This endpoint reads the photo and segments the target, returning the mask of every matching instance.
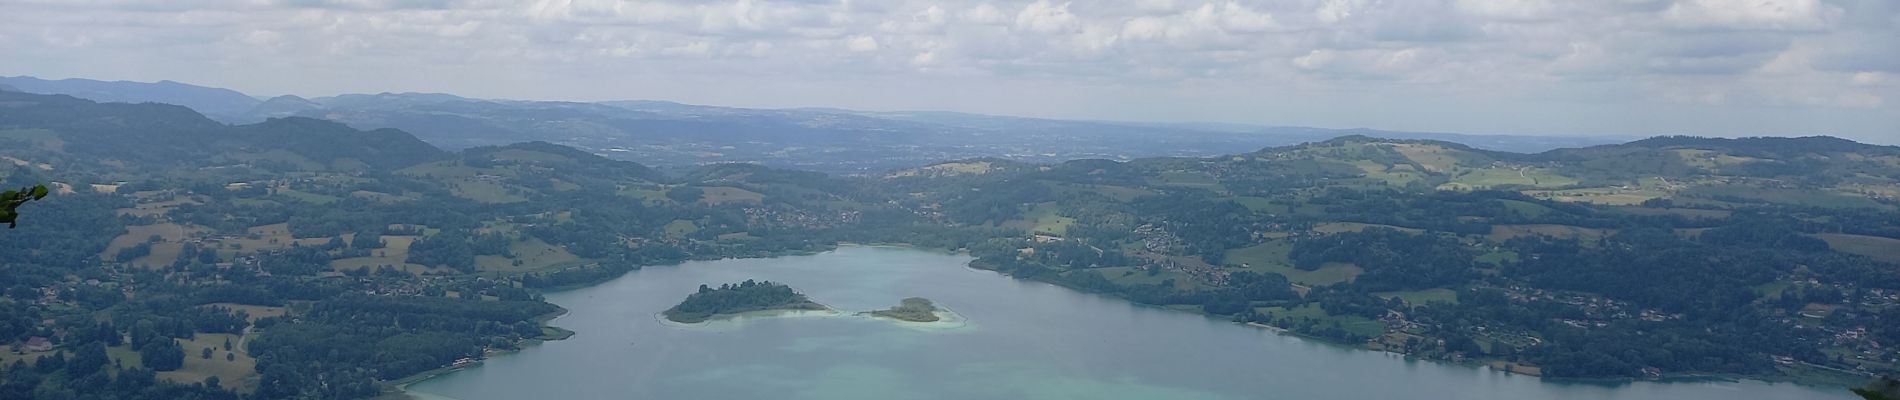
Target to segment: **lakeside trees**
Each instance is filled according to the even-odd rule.
[[[815,303],[786,285],[767,281],[756,281],[749,279],[736,284],[722,284],[716,288],[701,284],[695,293],[689,295],[679,304],[662,312],[669,320],[687,323],[702,322],[716,315],[753,311],[811,309],[824,309],[822,305]]]

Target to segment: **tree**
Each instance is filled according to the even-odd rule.
[[[110,362],[104,346],[101,342],[91,342],[80,347],[67,364],[67,371],[73,376],[84,376],[89,375],[101,369]]]
[[[1890,377],[1880,377],[1860,388],[1851,389],[1852,391],[1867,400],[1885,400],[1900,399],[1900,381]]]
[[[36,186],[0,192],[0,223],[6,223],[10,229],[16,227],[17,209],[26,202],[42,199],[48,195],[49,191],[44,185],[34,185]]]
[[[145,367],[157,371],[171,371],[181,368],[185,357],[182,347],[169,338],[161,336],[147,341],[140,349],[141,358]]]
[[[204,347],[201,352],[201,359],[211,359],[213,355],[214,350],[210,347]]]

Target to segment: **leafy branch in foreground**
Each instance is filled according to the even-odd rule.
[[[41,199],[47,196],[50,191],[43,185],[37,185],[30,187],[0,192],[0,223],[6,223],[10,229],[15,227],[19,207],[27,202]]]

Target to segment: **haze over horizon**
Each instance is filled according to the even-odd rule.
[[[1493,134],[1773,136],[1832,135],[1873,143],[1900,144],[1900,21],[1900,6],[1884,0],[1633,0],[1597,2],[1308,0],[1268,2],[1139,0],[1090,2],[742,1],[714,3],[556,0],[524,2],[470,0],[169,2],[0,0],[0,57],[24,61],[0,65],[0,75],[144,81],[172,80],[266,96],[393,92],[441,92],[480,98],[583,101],[649,99],[739,107],[833,107],[876,111],[931,110],[1090,120],[1233,123]]]

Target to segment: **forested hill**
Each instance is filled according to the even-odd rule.
[[[1203,311],[1428,358],[1480,359],[1523,372],[1570,377],[1637,377],[1716,372],[1763,376],[1843,370],[1893,371],[1900,331],[1892,323],[1900,314],[1900,221],[1895,214],[1900,162],[1890,147],[1860,145],[1831,138],[1743,139],[1660,138],[1632,144],[1529,154],[1489,152],[1443,142],[1348,137],[1223,157],[1146,159],[1123,163],[1085,160],[1038,167],[983,159],[942,163],[886,174],[883,185],[913,195],[918,212],[950,225],[1021,230],[1023,239],[977,244],[978,264],[1026,277],[1162,305],[1196,305]]]
[[[231,398],[233,390],[263,398],[362,398],[381,393],[381,384],[530,339],[562,337],[538,322],[559,309],[539,300],[539,291],[601,282],[642,266],[698,259],[784,255],[829,249],[840,242],[891,243],[970,251],[979,267],[1142,302],[1290,329],[1296,333],[1425,358],[1485,362],[1543,376],[1639,378],[1714,373],[1839,384],[1857,371],[1894,371],[1900,333],[1900,221],[1895,218],[1899,158],[1891,149],[1810,138],[1725,140],[1673,138],[1537,154],[1498,153],[1445,142],[1349,137],[1217,157],[1029,163],[993,158],[936,163],[869,177],[844,177],[746,164],[705,164],[674,174],[556,144],[533,142],[443,152],[399,130],[356,130],[336,123],[292,117],[232,127],[173,105],[96,103],[64,96],[0,92],[0,162],[6,188],[51,181],[59,194],[25,206],[19,229],[0,231],[0,343],[22,345],[22,354],[0,353],[0,363],[26,362],[0,379],[0,399],[53,390],[114,398]],[[23,350],[34,336],[51,339],[55,353]],[[247,338],[224,349],[222,338]]]
[[[333,122],[296,117],[275,119],[255,124],[233,126],[217,123],[185,107],[153,103],[98,103],[62,95],[41,95],[17,92],[0,92],[0,128],[7,131],[0,138],[14,157],[44,165],[46,170],[75,170],[104,178],[150,173],[154,169],[187,168],[232,168],[270,172],[390,169],[447,157],[446,153],[398,130],[361,131]]]
[[[7,186],[49,184],[57,194],[30,205],[18,228],[0,232],[0,342],[20,350],[0,354],[0,398],[36,398],[54,392],[77,398],[233,399],[240,393],[262,398],[366,398],[391,389],[381,384],[537,339],[557,339],[565,335],[539,323],[560,309],[541,301],[537,291],[603,281],[643,266],[693,259],[775,255],[828,249],[840,240],[868,240],[868,231],[839,229],[872,221],[895,232],[920,232],[914,216],[889,206],[872,186],[816,174],[747,166],[710,166],[672,179],[636,162],[613,160],[564,146],[535,142],[444,152],[396,129],[356,130],[333,122],[293,117],[235,126],[216,123],[181,106],[101,103],[61,96],[7,92],[0,94],[0,168]],[[53,344],[53,351],[38,350],[36,336]]]

